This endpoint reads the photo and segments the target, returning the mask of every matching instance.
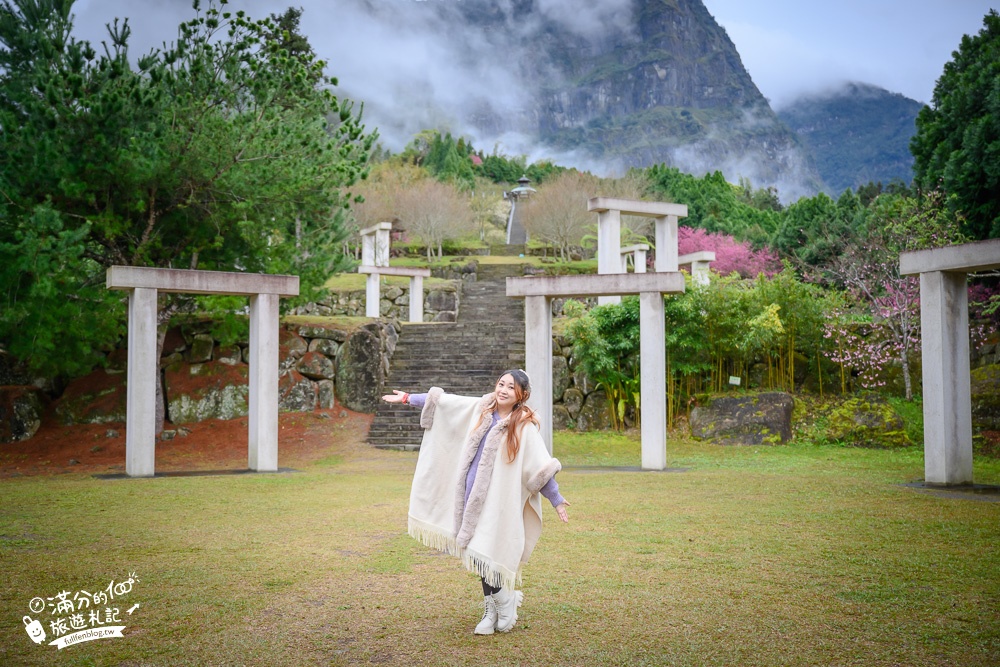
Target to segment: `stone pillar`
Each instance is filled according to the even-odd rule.
[[[366,317],[380,317],[380,275],[376,273],[369,273],[366,277]]]
[[[128,326],[127,378],[126,467],[126,475],[133,477],[152,477],[155,473],[155,421],[156,384],[159,380],[159,361],[156,357],[157,339],[157,289],[145,288],[135,288],[129,292]]]
[[[620,211],[615,208],[598,213],[598,274],[610,274],[623,273],[622,266],[620,235]],[[621,296],[598,296],[598,305],[621,303]]]
[[[621,249],[621,269],[620,273],[627,273],[627,263],[630,255],[633,260],[634,273],[646,273],[646,253],[648,246],[644,244],[638,244]]]
[[[390,237],[391,223],[383,223],[376,226],[375,236],[374,259],[374,266],[385,267],[389,266],[389,259]]]
[[[274,294],[258,294],[250,297],[250,322],[249,343],[250,349],[249,372],[249,437],[248,468],[260,472],[277,472],[278,430],[278,364],[279,342],[279,296]]]
[[[655,223],[655,236],[656,248],[655,271],[660,272],[673,272],[678,270],[678,215],[668,215],[656,218]]]
[[[972,459],[971,393],[967,285],[966,273],[934,272],[920,273],[920,293],[922,340],[924,435],[925,445],[925,482],[929,484],[954,485],[973,483]]]
[[[633,257],[634,273],[645,273],[647,268],[646,265],[646,250],[642,248],[637,248]]]
[[[707,261],[692,261],[692,282],[697,285],[705,286],[710,283],[710,263]]]
[[[376,255],[375,246],[375,237],[373,233],[362,233],[361,237],[362,241],[362,255],[361,262],[362,266],[375,266],[375,259]]]
[[[639,295],[640,304],[641,410],[641,468],[649,470],[662,470],[666,468],[666,443],[667,413],[666,406],[665,317],[663,295],[658,292],[644,292]]]
[[[410,281],[409,308],[409,322],[423,322],[423,288],[422,286],[423,276],[411,276]]]
[[[553,449],[552,440],[552,348],[551,325],[552,320],[550,298],[543,296],[527,296],[525,300],[525,366],[533,388],[527,404],[537,412],[540,419],[540,432],[547,448],[551,454]]]

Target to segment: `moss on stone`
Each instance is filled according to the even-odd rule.
[[[913,444],[906,433],[904,422],[889,403],[877,396],[859,396],[847,400],[832,409],[827,416],[827,436],[832,440],[854,446],[880,448],[891,448],[908,446]]]

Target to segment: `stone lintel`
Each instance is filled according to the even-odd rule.
[[[361,230],[360,229],[359,235],[364,236],[369,234],[373,234],[380,230],[385,231],[391,231],[392,227],[392,222],[381,222]]]
[[[270,294],[287,297],[299,295],[299,276],[175,269],[126,266],[110,266],[106,273],[106,288],[119,290],[154,289],[165,292],[177,292],[199,294],[243,295]]]
[[[620,252],[623,254],[632,253],[638,251],[649,251],[649,244],[637,244],[635,245],[627,246],[620,249]]]
[[[714,262],[716,259],[716,253],[712,251],[699,251],[697,252],[691,253],[679,256],[677,261],[679,265],[690,264],[694,262]]]
[[[900,254],[900,274],[905,275],[934,272],[960,272],[969,273],[996,269],[1000,268],[1000,239],[988,240],[938,248],[906,252]]]
[[[545,296],[550,298],[639,294],[644,292],[681,293],[685,291],[684,276],[678,272],[659,272],[655,273],[566,275],[556,276],[542,276],[519,278],[507,278],[507,286],[506,293],[508,297],[519,298],[534,296]]]
[[[365,274],[374,274],[409,277],[430,277],[431,273],[430,269],[422,268],[396,267],[358,266],[358,273]]]
[[[595,197],[588,200],[588,211],[601,213],[610,210],[618,210],[623,215],[660,218],[667,216],[688,217],[688,205],[663,202],[654,202],[601,197]]]

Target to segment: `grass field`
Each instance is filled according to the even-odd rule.
[[[938,494],[902,485],[922,478],[922,450],[879,451],[808,445],[733,448],[673,439],[668,444],[668,465],[685,471],[656,473],[599,470],[592,466],[637,466],[640,456],[636,436],[556,433],[555,451],[566,467],[557,478],[571,504],[571,524],[560,525],[547,507],[545,532],[524,574],[525,602],[513,633],[476,638],[471,632],[479,617],[479,582],[455,560],[423,547],[406,536],[406,511],[415,453],[375,451],[362,444],[363,433],[334,431],[317,419],[307,435],[321,451],[309,459],[281,460],[298,471],[265,475],[180,476],[151,479],[98,479],[88,474],[16,477],[0,481],[0,665],[528,665],[1000,665],[1000,503]],[[29,611],[32,598],[98,590],[131,574],[138,578],[131,591],[105,606],[119,607],[125,635],[63,648],[31,643],[21,617],[41,618],[50,641],[52,614]],[[976,460],[976,481],[1000,485],[1000,460]]]

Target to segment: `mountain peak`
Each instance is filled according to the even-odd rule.
[[[915,119],[923,105],[898,93],[894,93],[877,86],[860,82],[845,82],[839,86],[804,95],[778,110],[778,114],[788,127],[797,133],[806,147],[811,151],[829,194],[836,196],[848,188],[856,188],[869,182],[888,182],[899,179],[907,184],[911,183],[913,159],[909,151],[909,142],[915,131]]]

